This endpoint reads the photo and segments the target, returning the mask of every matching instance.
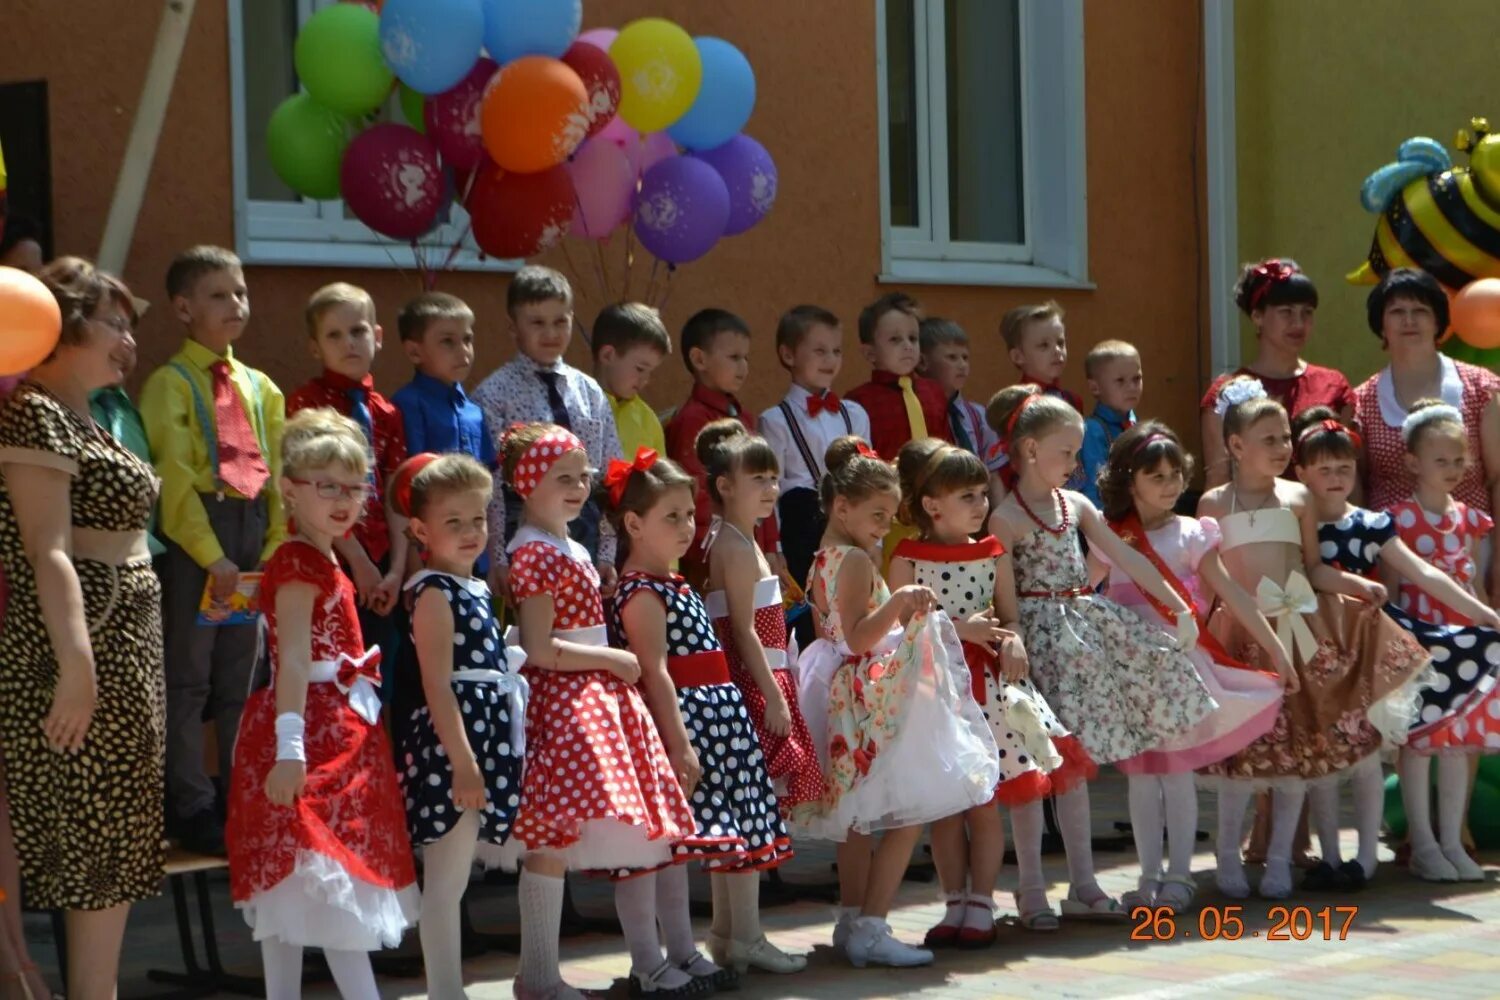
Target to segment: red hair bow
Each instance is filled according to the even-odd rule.
[[[613,504],[617,507],[623,499],[623,495],[631,475],[637,471],[645,472],[655,465],[659,457],[656,450],[643,446],[638,448],[633,462],[627,462],[617,459],[611,459],[605,476],[604,483]]]
[[[1357,451],[1363,448],[1362,438],[1358,432],[1337,419],[1326,418],[1305,428],[1299,436],[1298,441],[1299,445],[1310,437],[1313,433],[1326,432],[1347,435],[1352,441]]]
[[[410,457],[398,468],[389,487],[394,507],[397,512],[408,518],[412,517],[411,496],[414,479],[426,466],[439,457],[437,454],[424,452]]]
[[[879,460],[883,460],[879,453],[868,444],[862,441],[857,444],[857,454],[864,457]]]
[[[1300,271],[1296,266],[1279,259],[1271,259],[1260,263],[1252,271],[1256,286],[1250,297],[1250,304],[1252,311],[1256,308],[1273,287],[1289,279]]]

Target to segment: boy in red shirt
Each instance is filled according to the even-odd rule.
[[[861,405],[870,418],[871,445],[885,460],[892,461],[903,444],[931,436],[952,443],[946,395],[939,383],[916,373],[921,360],[919,331],[920,309],[915,299],[899,291],[885,295],[863,309],[857,321],[861,350],[872,368],[871,380],[847,392],[845,397]]]

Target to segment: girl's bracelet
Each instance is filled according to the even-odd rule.
[[[293,761],[305,763],[306,757],[304,744],[305,724],[303,716],[293,712],[279,714],[275,721],[275,731],[277,743],[276,761]]]

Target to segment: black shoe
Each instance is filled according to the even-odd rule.
[[[1316,866],[1306,872],[1302,885],[1303,891],[1316,892],[1323,892],[1336,891],[1346,888],[1347,883],[1341,872],[1336,870],[1326,861],[1320,861]]]
[[[1364,889],[1368,880],[1362,865],[1356,860],[1350,860],[1342,863],[1337,871],[1343,883],[1342,888],[1346,891],[1360,891]]]
[[[214,809],[209,807],[185,819],[179,819],[176,824],[176,838],[183,849],[196,854],[222,857],[226,855],[224,825],[219,820]]]

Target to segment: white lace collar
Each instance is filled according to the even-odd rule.
[[[1390,365],[1388,364],[1380,373],[1376,388],[1382,419],[1389,427],[1401,428],[1409,412],[1401,405],[1396,396]],[[1440,354],[1439,359],[1441,368],[1440,383],[1440,396],[1444,402],[1462,411],[1463,401],[1463,383],[1455,363],[1451,358]]]

